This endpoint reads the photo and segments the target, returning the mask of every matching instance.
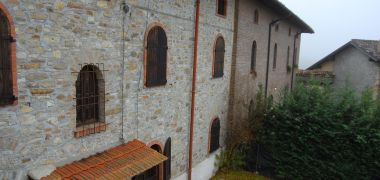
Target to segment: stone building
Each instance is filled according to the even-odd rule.
[[[235,33],[236,43],[236,47],[234,50],[232,64],[233,68],[231,78],[230,102],[231,106],[229,116],[235,121],[244,120],[248,118],[250,104],[253,103],[260,86],[262,86],[264,94],[275,96],[285,88],[291,88],[294,82],[293,80],[298,66],[301,33],[313,33],[313,30],[303,21],[278,1],[256,0],[238,0],[236,3],[237,20]]]
[[[191,171],[193,179],[209,179],[214,171],[214,161],[219,147],[225,144],[230,88],[230,82],[245,81],[252,77],[248,69],[248,75],[237,76],[231,81],[231,73],[236,67],[232,65],[233,48],[242,58],[245,50],[237,41],[245,39],[240,34],[234,35],[237,21],[251,21],[251,11],[242,6],[244,2],[258,4],[258,24],[250,23],[262,29],[254,34],[257,39],[257,65],[254,73],[257,79],[263,79],[265,56],[264,40],[259,40],[273,18],[280,17],[290,11],[277,1],[242,1],[235,6],[236,1],[228,0],[90,0],[56,0],[50,1],[6,0],[0,2],[0,31],[2,38],[0,42],[0,179],[20,179],[45,177],[50,178],[94,177],[125,178],[185,179]],[[287,68],[282,62],[283,46],[292,44],[297,32],[308,32],[312,30],[293,14],[276,29],[277,35],[273,32],[273,42],[278,42],[278,72],[270,70],[269,90],[278,87],[275,81],[281,82]],[[194,66],[197,79],[193,79]],[[289,26],[290,36],[285,35]],[[295,44],[299,48],[299,39]],[[234,9],[241,9],[237,14]],[[254,79],[250,84],[257,83]],[[242,20],[245,15],[248,20]]]
[[[308,71],[321,72],[321,71],[330,73],[334,76],[332,84],[334,88],[341,88],[347,86],[353,89],[358,92],[362,92],[368,88],[373,90],[375,94],[377,94],[380,86],[380,71],[379,67],[380,55],[380,41],[374,40],[368,40],[354,39],[339,48],[314,64],[307,69]]]

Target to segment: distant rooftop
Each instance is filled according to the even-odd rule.
[[[330,59],[334,56],[339,53],[345,49],[350,46],[355,48],[362,52],[362,53],[366,55],[372,60],[376,62],[380,62],[380,41],[378,40],[368,40],[356,39],[352,39],[352,40],[339,48],[333,52],[317,62],[308,68],[307,69],[307,70],[311,70],[317,68],[322,64]]]

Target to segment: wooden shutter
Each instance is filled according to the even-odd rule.
[[[147,46],[146,75],[146,86],[153,86],[162,85],[166,84],[167,80],[166,80],[167,58],[167,38],[164,30],[160,27],[153,27],[149,32],[147,40]]]
[[[277,45],[276,43],[274,47],[273,58],[273,69],[277,68],[276,67],[277,59]]]
[[[257,24],[258,24],[259,20],[259,13],[257,9],[254,11],[254,23]]]
[[[252,45],[251,60],[251,72],[255,71],[256,63],[256,52],[257,48],[256,41],[254,41]]]
[[[220,15],[225,16],[226,14],[226,0],[216,0],[218,1],[217,6],[218,10],[217,8],[217,13]]]
[[[166,142],[165,144],[164,155],[167,156],[168,159],[165,161],[164,162],[164,180],[169,180],[171,177],[171,138],[169,137]]]
[[[10,34],[10,28],[7,17],[6,17],[4,13],[0,11],[0,105],[6,105],[11,103],[15,100],[16,100],[15,96],[13,94],[13,80],[12,76],[11,59],[11,43],[14,41]]]
[[[210,152],[211,153],[215,151],[219,148],[219,144],[220,128],[220,122],[218,118],[214,120],[212,124],[211,131]]]
[[[76,89],[77,111],[77,126],[79,126],[94,123],[99,121],[99,90],[98,81],[96,73],[97,68],[92,65],[87,65],[82,68],[79,74],[78,79],[76,83]]]
[[[216,42],[214,55],[215,53],[214,66],[214,78],[222,77],[223,75],[224,61],[225,49],[225,45],[224,40],[222,37],[218,37],[217,41]]]

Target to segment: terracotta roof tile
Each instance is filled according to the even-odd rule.
[[[103,179],[107,180],[120,179],[125,179],[139,174],[159,164],[167,159],[165,156],[146,146],[142,141],[134,140],[124,144],[89,157],[58,168],[47,177],[42,178],[42,180],[76,179]]]

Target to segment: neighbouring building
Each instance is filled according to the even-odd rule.
[[[250,95],[255,91],[259,82],[264,83],[266,62],[268,27],[271,21],[284,16],[284,21],[273,25],[272,31],[268,91],[290,84],[299,46],[299,33],[313,31],[277,0],[245,1],[221,0],[58,0],[50,1],[6,0],[0,3],[0,179],[24,179],[29,178],[58,179],[91,179],[95,177],[114,179],[186,179],[190,172],[194,179],[208,179],[215,172],[214,163],[216,154],[225,143],[230,97],[230,81],[235,89],[242,84],[256,85]],[[250,47],[256,39],[257,61],[249,68],[244,67],[251,61],[245,46]],[[236,74],[233,80],[231,71],[242,73],[247,70],[247,75]],[[252,33],[245,39],[243,30]],[[243,95],[246,89],[234,94]],[[238,103],[240,97],[234,97]],[[233,49],[236,53],[233,59]]]
[[[380,59],[380,41],[374,40],[368,40],[354,39],[352,40],[336,50],[317,62],[308,68],[307,67],[307,71],[321,72],[322,71],[331,73],[334,76],[332,85],[336,88],[342,88],[347,86],[354,89],[355,91],[360,92],[369,88],[373,90],[375,94],[377,94],[380,86],[380,69],[379,65]]]
[[[230,98],[230,110],[229,117],[233,122],[246,119],[248,119],[249,109],[255,98],[260,86],[262,86],[264,94],[275,96],[285,88],[291,88],[294,82],[295,71],[297,70],[300,45],[301,33],[313,33],[313,30],[309,26],[282,4],[278,1],[272,0],[236,0],[237,7],[236,10],[237,15],[235,24],[236,30],[234,31],[236,40],[236,46],[233,53]]]

